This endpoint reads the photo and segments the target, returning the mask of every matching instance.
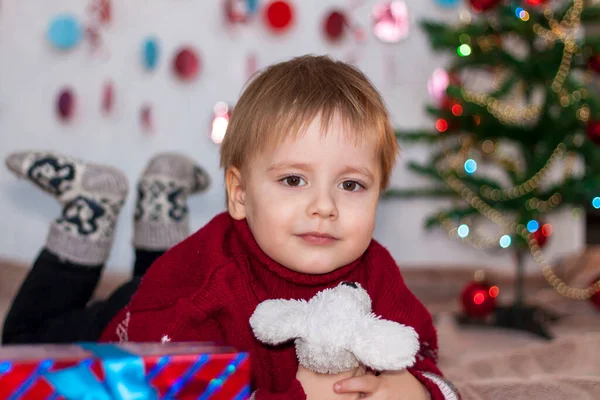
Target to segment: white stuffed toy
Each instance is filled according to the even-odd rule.
[[[359,284],[351,282],[342,282],[336,287],[321,291],[308,301],[302,300],[268,300],[259,304],[250,319],[250,323],[255,335],[260,341],[272,345],[277,345],[294,339],[299,363],[306,368],[318,373],[337,374],[355,369],[361,364],[378,371],[402,370],[413,365],[419,346],[418,335],[413,328],[391,321],[382,319],[372,313],[371,300],[367,292]]]

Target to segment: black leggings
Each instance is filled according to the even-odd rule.
[[[105,300],[88,304],[98,284],[103,266],[84,266],[63,261],[47,250],[43,248],[14,299],[5,321],[2,336],[2,344],[11,344],[94,342],[99,339],[105,327],[120,310],[129,303],[131,297],[137,289],[143,275],[150,266],[164,252],[136,250],[136,258],[133,278],[118,288]]]

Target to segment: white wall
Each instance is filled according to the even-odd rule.
[[[45,1],[33,0],[4,0],[0,12],[0,158],[12,151],[23,149],[51,149],[96,162],[109,163],[124,170],[133,184],[149,157],[161,150],[183,151],[198,160],[212,175],[214,183],[209,193],[191,200],[192,226],[196,230],[223,208],[224,189],[218,163],[218,147],[209,140],[208,131],[211,109],[220,99],[234,104],[245,80],[245,63],[248,52],[257,52],[259,67],[305,53],[329,53],[344,60],[352,46],[351,39],[338,46],[328,45],[321,37],[321,20],[326,10],[334,6],[345,6],[350,2],[339,0],[296,0],[297,24],[291,32],[281,37],[270,35],[259,20],[232,33],[222,24],[221,0],[139,0],[113,1],[113,20],[103,39],[111,57],[93,57],[85,44],[66,55],[55,52],[43,38],[50,19],[58,13],[71,12],[85,20],[88,1],[76,0]],[[414,25],[410,37],[398,45],[383,45],[370,35],[357,64],[363,69],[383,93],[398,127],[411,128],[431,125],[423,110],[428,98],[426,83],[432,71],[444,61],[431,52],[424,34]],[[451,241],[440,231],[429,234],[421,230],[424,217],[443,203],[419,200],[386,202],[380,208],[376,237],[388,247],[402,265],[451,265],[464,264],[501,268],[511,264],[508,256],[492,256]],[[60,212],[59,204],[29,184],[18,181],[4,169],[0,167],[0,256],[30,262],[44,242],[48,224]],[[174,79],[170,69],[170,61],[177,47],[186,43],[194,44],[203,54],[203,74],[192,85],[183,85]],[[580,248],[583,241],[583,225],[567,212],[551,219],[556,229],[549,254],[559,255]],[[134,196],[130,195],[122,214],[109,268],[127,271],[133,258],[130,243]],[[76,118],[65,126],[54,115],[55,95],[67,83],[75,89],[79,100]],[[160,38],[162,55],[158,70],[150,75],[142,70],[139,53],[142,41],[149,34]],[[433,0],[407,0],[413,20],[428,17],[458,20],[458,9],[448,10],[438,8]],[[405,150],[392,180],[399,185],[422,184],[402,166],[409,159],[424,159],[427,149],[410,147]],[[100,111],[100,92],[106,78],[114,79],[117,93],[116,113],[107,118]],[[157,134],[151,138],[143,137],[138,122],[139,106],[149,100],[153,105]],[[363,26],[368,26],[371,0],[352,14]],[[386,62],[390,56],[396,60],[395,79],[386,74]]]

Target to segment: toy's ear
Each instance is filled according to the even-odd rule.
[[[267,344],[276,345],[301,336],[304,331],[306,315],[308,304],[306,301],[296,300],[278,300],[266,300],[259,304],[250,319],[250,324],[257,339]]]
[[[364,318],[354,338],[351,349],[356,358],[365,365],[379,371],[383,371],[402,370],[413,365],[415,361],[415,356],[419,349],[419,344],[418,335],[414,329],[392,321],[381,319],[372,314]]]

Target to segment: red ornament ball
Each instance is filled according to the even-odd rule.
[[[179,50],[174,60],[173,68],[176,74],[180,79],[185,80],[191,80],[195,78],[198,74],[200,70],[200,60],[196,52],[192,48],[188,47],[185,47]]]
[[[470,3],[472,8],[475,12],[480,12],[489,10],[497,6],[501,1],[502,0],[469,0]]]
[[[328,14],[325,20],[323,28],[326,38],[331,41],[335,41],[339,40],[343,37],[346,25],[347,25],[347,19],[345,15],[340,11],[333,11]]]
[[[483,318],[491,314],[496,308],[496,297],[498,294],[498,289],[495,285],[491,287],[485,282],[470,281],[461,293],[461,302],[464,313],[471,318]]]
[[[595,292],[589,299],[590,301],[593,305],[595,307],[600,311],[600,292]],[[589,284],[593,284],[592,285],[599,280],[600,280],[600,275]]]
[[[593,56],[588,60],[588,68],[592,71],[596,73],[600,73],[600,54],[597,54]]]
[[[67,88],[62,90],[59,94],[56,105],[59,118],[64,121],[71,119],[75,111],[75,96],[71,90]]]
[[[281,32],[288,28],[292,25],[294,18],[293,7],[286,1],[273,1],[265,7],[265,18],[266,22],[271,29],[277,32]]]
[[[587,123],[586,129],[586,133],[590,141],[599,146],[600,146],[600,121],[594,120],[589,120]]]
[[[533,233],[532,234],[534,238],[535,238],[537,242],[539,247],[542,248],[547,244],[548,239],[552,234],[552,225],[551,225],[547,223],[543,224],[544,223],[540,223],[540,228],[538,229]]]

